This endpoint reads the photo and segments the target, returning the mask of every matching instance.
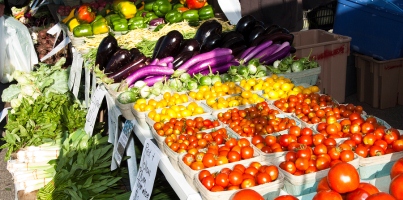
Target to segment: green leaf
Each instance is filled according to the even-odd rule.
[[[10,102],[12,100],[17,98],[21,91],[21,87],[20,86],[15,84],[11,84],[9,87],[4,90],[1,97],[3,102]]]

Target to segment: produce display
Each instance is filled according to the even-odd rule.
[[[12,75],[16,81],[3,91],[2,100],[10,103],[2,148],[6,151],[7,169],[12,175],[17,190],[25,193],[34,192],[37,199],[129,199],[131,192],[127,182],[131,175],[126,164],[128,157],[124,153],[122,163],[116,170],[111,170],[114,148],[108,136],[117,134],[109,132],[111,105],[120,110],[123,116],[118,119],[136,120],[140,126],[152,135],[161,151],[176,171],[181,174],[179,187],[186,183],[205,199],[303,199],[307,196],[313,200],[330,199],[403,199],[401,187],[403,179],[403,132],[363,110],[361,105],[341,104],[327,94],[322,94],[318,86],[296,80],[296,76],[305,72],[320,71],[321,67],[311,56],[297,58],[293,55],[297,50],[293,47],[294,35],[285,28],[274,24],[267,26],[250,15],[244,16],[234,25],[215,17],[216,10],[204,0],[149,0],[145,1],[115,0],[85,3],[74,6],[60,6],[57,12],[76,50],[83,54],[83,68],[90,69],[92,85],[103,85],[110,94],[107,100],[100,103],[101,114],[96,116],[93,136],[86,133],[87,113],[89,109],[80,95],[73,94],[69,75],[72,69],[69,62],[70,46],[36,66],[32,72],[15,71]],[[39,58],[43,58],[61,39],[47,33],[51,25],[33,29]],[[165,185],[171,190],[169,185],[156,180],[150,199],[169,199],[159,190]],[[87,84],[87,74],[83,73],[79,91]],[[46,20],[26,15],[35,23]],[[143,152],[136,149],[136,164]],[[387,183],[378,184],[381,179]],[[110,96],[115,104],[110,104]]]

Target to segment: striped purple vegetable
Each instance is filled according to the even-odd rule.
[[[169,79],[170,76],[154,76],[152,77],[148,77],[143,80],[147,85],[147,86],[151,86],[150,87],[154,85],[155,83],[159,81],[163,81]]]
[[[227,55],[225,55],[211,58],[197,63],[196,64],[191,66],[187,73],[191,75],[196,74],[203,70],[208,69],[209,65],[212,69],[216,66],[219,66],[223,64],[227,63],[234,60],[234,56],[231,54]]]
[[[167,67],[162,67],[158,65],[147,65],[149,66],[145,66],[139,69],[133,73],[128,77],[125,80],[129,86],[130,86],[135,83],[135,82],[148,76],[169,76],[173,74],[174,72],[174,70]]]
[[[243,58],[245,59],[243,59],[245,63],[250,61],[248,60],[250,60],[256,56],[254,55],[256,55],[263,50],[269,47],[272,43],[272,41],[267,41],[257,46],[252,50],[248,53],[248,55]]]
[[[244,59],[256,46],[252,46],[248,48],[241,54],[240,59]]]
[[[266,60],[263,58],[266,58],[273,54],[280,46],[280,44],[272,44],[271,46],[263,50],[253,58],[258,58],[261,63],[262,60]]]
[[[273,54],[278,52],[287,46],[290,46],[290,43],[286,41],[284,42],[283,42],[279,48],[275,51],[274,50]]]
[[[208,52],[199,54],[195,56],[188,60],[180,66],[177,70],[182,70],[186,72],[190,69],[189,68],[196,64],[200,62],[204,62],[206,60],[217,57],[226,55],[230,55],[232,54],[232,50],[228,48],[217,48],[213,50]]]
[[[232,66],[239,66],[239,62],[231,62],[224,64],[220,66],[215,67],[211,69],[211,73],[214,74],[218,72],[220,74],[227,73],[229,68]],[[210,74],[210,70],[208,69],[206,69],[200,72],[203,75],[208,75]]]
[[[268,65],[270,65],[274,63],[274,61],[283,59],[284,58],[290,54],[290,52],[291,46],[287,46],[285,47],[279,51],[273,54],[261,62]]]

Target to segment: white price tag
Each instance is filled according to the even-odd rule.
[[[46,32],[51,35],[57,34],[55,38],[56,38],[55,43],[54,41],[53,47],[54,49],[58,36],[59,38],[59,35],[62,30],[60,23],[58,23],[56,24]]]
[[[51,51],[43,57],[42,57],[40,61],[42,62],[50,57],[54,55],[62,49],[67,45],[68,45],[69,42],[70,44],[70,39],[69,37],[65,37],[62,42],[61,42],[55,47],[54,47],[52,51]]]
[[[129,139],[131,134],[134,127],[134,122],[130,120],[126,120],[126,122],[125,122],[121,133],[117,142],[117,145],[115,142],[114,146],[113,155],[113,159],[116,163],[117,166],[111,165],[111,170],[115,170],[112,168],[115,167],[120,166],[123,156],[125,150]]]
[[[85,72],[85,105],[87,109],[89,107],[89,103],[90,97],[89,98],[90,90],[90,70],[88,68],[84,68]]]
[[[86,117],[85,129],[86,133],[92,136],[93,131],[95,123],[98,113],[100,107],[103,99],[105,97],[106,91],[103,85],[99,85],[96,89],[91,100],[91,104],[90,104]]]
[[[6,107],[8,108],[4,108],[2,112],[0,114],[0,122],[2,122],[2,121],[8,114],[8,110],[12,109],[10,108],[12,107]]]
[[[150,199],[151,194],[153,187],[154,182],[157,171],[158,164],[160,160],[161,156],[161,152],[159,148],[153,143],[151,139],[146,139],[144,146],[139,168],[135,183],[131,193],[130,200],[146,200]]]
[[[73,95],[76,97],[78,96],[79,89],[80,87],[82,70],[83,60],[82,55],[77,51],[73,48],[73,58],[72,65],[70,70],[69,83],[68,81],[69,87],[69,89],[72,90]]]
[[[114,144],[115,142],[115,134],[117,133],[118,129],[118,118],[121,114],[120,110],[118,109],[112,96],[107,92],[106,95],[107,104],[108,108],[108,136],[109,134],[108,142]]]

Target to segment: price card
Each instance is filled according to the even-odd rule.
[[[146,139],[143,150],[138,172],[134,186],[131,193],[130,200],[146,200],[150,199],[151,194],[159,161],[161,157],[161,152],[160,150],[151,139]]]
[[[118,131],[118,117],[122,114],[116,105],[114,100],[112,96],[107,92],[106,95],[107,104],[108,108],[108,136],[109,134],[108,142],[114,144],[115,142],[115,135]]]
[[[72,90],[74,96],[77,98],[80,86],[81,81],[81,77],[83,61],[82,55],[77,51],[73,48],[73,58],[72,65],[70,70],[70,74],[68,83],[69,85],[69,89]]]
[[[92,136],[93,131],[95,123],[98,113],[100,107],[104,97],[105,97],[106,91],[103,85],[101,83],[96,89],[91,99],[91,103],[88,110],[86,117],[85,129],[86,133]]]
[[[114,144],[113,155],[113,161],[114,161],[116,165],[111,165],[111,170],[117,169],[114,167],[120,166],[123,156],[125,150],[130,136],[134,127],[134,122],[131,120],[126,120],[126,122],[125,122],[121,133],[119,137],[119,140]]]
[[[0,114],[0,122],[2,122],[2,121],[8,114],[8,110],[12,109],[10,108],[12,107],[6,107],[8,108],[4,108],[2,112]]]
[[[90,90],[90,69],[86,68],[84,68],[85,72],[85,107],[87,108],[89,107],[89,103],[90,97],[89,98]]]

